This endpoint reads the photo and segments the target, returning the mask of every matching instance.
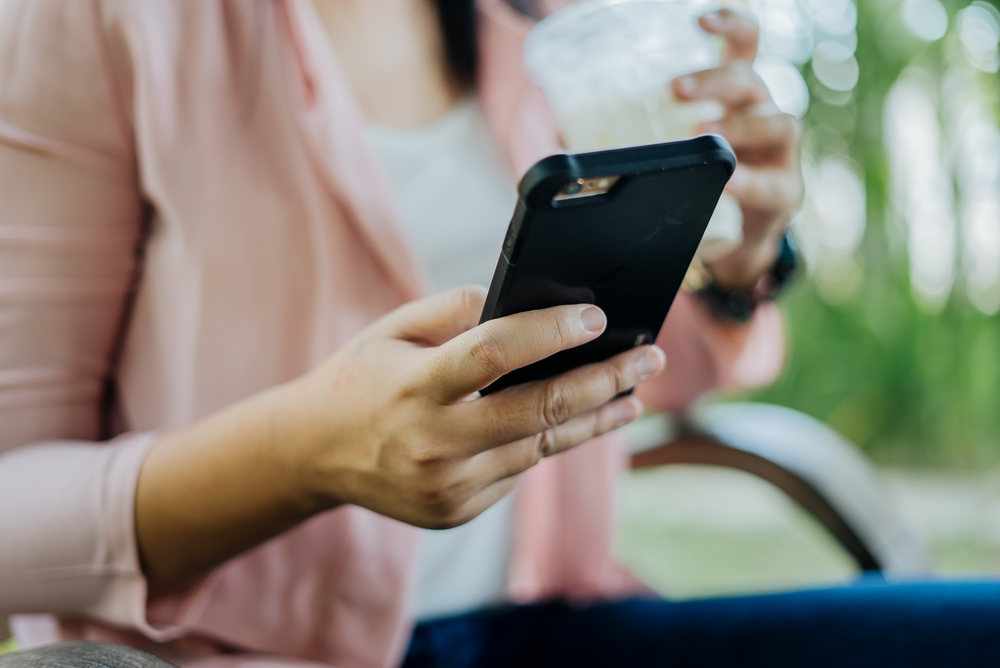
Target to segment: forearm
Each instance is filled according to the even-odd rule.
[[[290,451],[294,449],[285,429],[289,414],[288,386],[281,386],[250,398],[184,428],[165,433],[148,454],[140,472],[136,492],[136,534],[144,572],[154,591],[180,587],[233,557],[285,531],[324,509],[302,487]]]

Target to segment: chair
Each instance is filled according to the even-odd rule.
[[[626,437],[633,451],[632,466],[637,469],[674,464],[698,464],[724,467],[747,472],[777,487],[817,520],[851,556],[861,571],[891,575],[927,573],[932,565],[926,546],[908,528],[888,498],[877,471],[853,444],[819,421],[788,408],[758,403],[732,403],[700,406],[681,419],[666,415],[650,416],[631,426]]]

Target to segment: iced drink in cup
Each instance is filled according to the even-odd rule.
[[[720,120],[726,109],[716,100],[678,101],[673,95],[670,82],[679,76],[719,66],[723,41],[701,29],[697,18],[719,7],[713,0],[581,0],[543,19],[530,31],[524,46],[525,62],[534,81],[542,87],[555,113],[567,148],[576,152],[684,139],[695,135],[698,124]],[[702,261],[711,262],[733,251],[742,241],[742,212],[733,197],[723,194],[697,253]]]

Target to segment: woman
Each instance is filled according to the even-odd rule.
[[[632,645],[654,662],[676,609],[658,601],[594,606],[578,612],[559,603],[478,611],[499,601],[585,601],[629,596],[643,589],[610,558],[612,484],[625,461],[609,431],[639,415],[640,400],[611,398],[658,373],[665,363],[661,348],[645,347],[546,382],[483,398],[473,393],[504,372],[600,335],[604,314],[589,305],[567,306],[476,325],[484,293],[471,287],[411,301],[458,278],[444,275],[457,263],[432,261],[450,241],[509,215],[495,186],[559,145],[541,94],[525,83],[517,58],[528,19],[500,0],[472,3],[417,0],[111,0],[83,2],[23,0],[6,3],[0,25],[0,146],[3,400],[0,470],[0,611],[23,613],[12,624],[25,646],[73,638],[112,640],[153,651],[182,665],[302,661],[350,667],[501,661],[558,663],[572,645],[602,661],[594,646],[564,640],[582,632],[606,652]],[[751,291],[771,267],[787,213],[798,197],[795,122],[777,112],[750,69],[757,31],[740,16],[723,11],[704,23],[730,40],[728,65],[674,84],[681,96],[715,95],[730,105],[720,127],[744,160],[730,187],[747,216],[744,246],[709,269],[722,289]],[[643,387],[641,396],[657,408],[681,408],[712,386],[765,381],[781,361],[775,311],[764,304],[745,326],[716,317],[693,296],[680,297],[658,343],[671,359],[671,369]],[[433,158],[406,163],[440,120],[454,177],[495,204],[447,211],[451,228],[430,229],[454,182],[428,176]],[[451,245],[450,259],[500,245],[485,235]],[[485,561],[462,550],[485,540],[496,546]],[[413,620],[466,612],[473,616],[422,624],[412,636]],[[538,628],[565,630],[546,646]],[[459,592],[447,601],[427,599],[441,590]],[[490,635],[512,641],[503,656]],[[419,531],[465,524],[457,533]]]

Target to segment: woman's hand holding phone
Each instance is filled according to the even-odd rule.
[[[643,346],[546,380],[527,383],[484,397],[476,393],[510,371],[597,338],[607,326],[603,311],[591,305],[569,305],[518,314],[477,325],[487,293],[481,288],[464,288],[410,303],[381,318],[312,373],[252,397],[188,427],[165,433],[146,458],[136,493],[136,526],[145,571],[155,588],[178,587],[236,555],[318,513],[341,504],[355,504],[408,523],[427,528],[448,528],[472,519],[512,489],[517,475],[547,456],[561,452],[638,418],[643,406],[636,397],[614,398],[662,369],[666,360],[659,348]]]
[[[410,303],[377,322],[314,373],[301,381],[301,416],[292,422],[311,428],[295,439],[308,472],[306,484],[322,504],[353,503],[417,526],[436,529],[454,526],[473,518],[510,491],[518,474],[546,458],[634,420],[641,413],[641,403],[633,397],[611,400],[660,370],[665,362],[662,352],[649,346],[630,350],[602,363],[585,366],[547,380],[525,384],[481,398],[476,393],[510,371],[597,338],[605,330],[606,318],[600,309],[587,305],[563,306],[513,315],[476,326],[487,294],[480,288],[464,288]]]

